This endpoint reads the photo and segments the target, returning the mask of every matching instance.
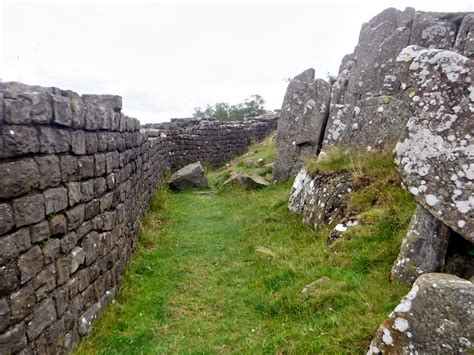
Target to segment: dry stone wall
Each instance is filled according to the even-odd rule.
[[[96,314],[115,294],[117,286],[137,239],[141,216],[147,211],[149,201],[165,172],[196,160],[215,165],[243,149],[250,141],[267,135],[276,125],[276,116],[222,125],[216,121],[175,120],[171,123],[142,128],[138,120],[126,116],[121,112],[122,98],[111,95],[79,95],[71,91],[4,82],[0,88],[0,353],[48,353],[69,352],[83,335],[87,333]]]

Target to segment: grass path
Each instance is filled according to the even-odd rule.
[[[299,217],[288,212],[286,205],[290,185],[282,183],[259,191],[247,191],[236,188],[208,196],[191,192],[173,193],[161,191],[153,201],[151,211],[145,218],[140,238],[140,244],[126,273],[118,296],[97,321],[90,336],[81,343],[77,354],[239,353],[361,353],[380,323],[406,291],[404,287],[387,282],[388,271],[394,258],[400,233],[387,233],[385,224],[376,238],[373,233],[346,241],[338,250],[328,252],[325,240],[300,222]],[[313,291],[303,295],[300,290],[314,280],[320,280],[320,285]]]

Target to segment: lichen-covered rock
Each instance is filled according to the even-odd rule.
[[[410,116],[409,106],[401,100],[390,96],[381,96],[377,97],[371,97],[357,101],[357,104],[331,105],[331,112],[328,121],[323,143],[324,151],[330,146],[335,146],[347,149],[364,149],[370,151],[374,149],[382,149],[388,143],[394,143],[403,132],[406,124]]]
[[[190,164],[180,169],[170,177],[168,184],[171,189],[176,190],[182,190],[194,187],[203,187],[207,186],[207,181],[202,164],[199,162],[195,162],[197,163]]]
[[[292,79],[289,84],[282,105],[280,118],[278,122],[277,137],[276,141],[277,145],[277,156],[273,173],[274,180],[286,180],[296,175],[303,165],[305,158],[316,154],[318,149],[321,138],[324,133],[324,128],[326,124],[329,107],[330,92],[331,90],[330,84],[323,80],[314,78],[315,74],[314,69],[308,69]]]
[[[452,354],[467,353],[471,350],[474,343],[474,283],[452,275],[435,273],[421,275],[417,280],[410,291],[379,328],[366,354]]]
[[[345,148],[377,149],[398,140],[409,117],[409,109],[402,99],[403,90],[396,69],[396,59],[402,49],[411,44],[453,50],[471,57],[474,49],[473,13],[439,13],[415,11],[412,7],[402,11],[389,7],[362,26],[358,43],[353,53],[343,58],[337,79],[332,88],[330,112],[323,144],[323,151],[329,145]],[[389,101],[386,105],[377,104],[381,100]]]
[[[296,212],[302,215],[304,223],[316,228],[322,224],[330,223],[344,216],[346,211],[346,197],[353,189],[351,182],[351,174],[345,171],[331,174],[318,173],[313,176],[303,168],[296,177],[291,190],[288,207],[291,211]]]
[[[432,272],[442,272],[449,240],[449,228],[421,206],[418,206],[409,226],[407,234],[403,241],[399,255],[391,270],[391,279],[412,283],[422,274]]]
[[[473,187],[474,171],[474,122],[473,118],[474,104],[474,90],[472,74],[474,70],[474,62],[459,54],[449,51],[409,46],[401,52],[397,59],[399,74],[403,84],[407,89],[412,103],[413,115],[407,124],[407,129],[395,149],[398,170],[405,185],[423,207],[454,230],[470,241],[474,243],[474,191]]]

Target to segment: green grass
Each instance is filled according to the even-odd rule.
[[[391,174],[375,169],[370,182],[350,196],[350,204],[358,212],[363,223],[351,229],[331,247],[326,246],[330,226],[314,231],[302,223],[300,216],[290,213],[286,207],[291,183],[279,183],[256,191],[246,190],[233,186],[211,195],[198,195],[191,191],[172,193],[160,188],[153,201],[150,212],[144,218],[139,245],[122,281],[118,295],[94,324],[92,334],[83,340],[75,354],[150,354],[165,353],[194,354],[234,353],[238,354],[277,353],[362,354],[380,324],[408,290],[407,286],[388,281],[389,270],[396,256],[414,206],[413,200],[395,182],[389,183]],[[225,168],[210,172],[209,179],[216,185]],[[306,293],[301,293],[303,287],[315,281],[316,286]],[[229,168],[239,170],[237,158]]]
[[[271,179],[272,167],[264,165],[272,164],[274,162],[276,153],[275,144],[275,140],[276,134],[274,133],[261,142],[255,142],[249,147],[247,153],[230,161],[227,165],[215,170],[208,169],[207,174],[210,187],[218,187],[234,174],[240,173],[253,174],[257,174],[270,181]],[[258,163],[261,158],[262,163]]]

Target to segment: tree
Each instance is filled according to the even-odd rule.
[[[248,117],[255,117],[264,114],[266,111],[264,107],[265,102],[261,95],[255,94],[244,100],[244,102],[230,106],[228,103],[222,102],[217,103],[212,106],[208,104],[205,110],[199,107],[194,109],[193,117],[200,118],[215,118],[222,121],[233,120],[239,120]]]

